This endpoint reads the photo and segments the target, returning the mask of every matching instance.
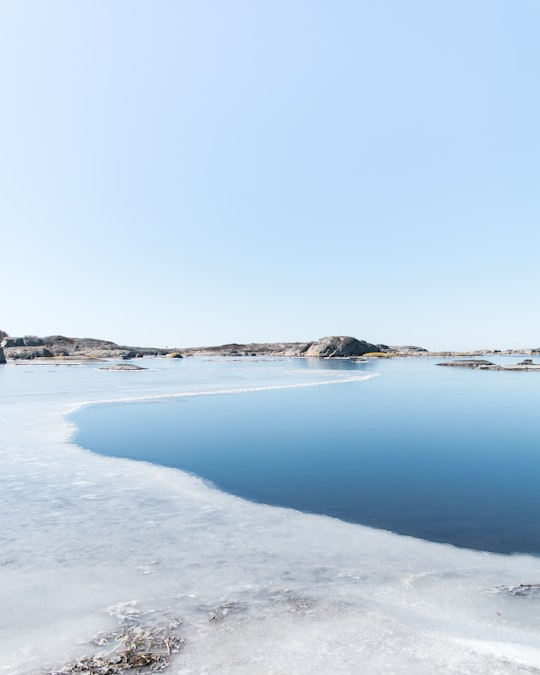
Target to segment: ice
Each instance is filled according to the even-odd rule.
[[[253,503],[220,492],[199,479],[179,471],[143,463],[95,455],[68,442],[73,430],[63,417],[67,412],[87,402],[241,391],[273,387],[314,385],[365,377],[360,373],[294,367],[294,361],[147,360],[148,371],[127,372],[99,371],[99,363],[80,366],[0,366],[0,514],[0,674],[31,675],[55,670],[77,658],[96,654],[101,636],[115,633],[126,621],[152,628],[174,620],[185,646],[173,658],[170,673],[540,673],[540,596],[534,585],[540,582],[540,559],[526,555],[501,556],[426,542],[332,519]]]

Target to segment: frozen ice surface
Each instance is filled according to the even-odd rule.
[[[457,549],[314,515],[251,503],[223,493],[182,472],[145,463],[95,455],[69,443],[72,430],[63,415],[85,402],[203,393],[320,384],[351,379],[351,372],[296,368],[291,360],[180,360],[147,360],[148,371],[127,372],[99,371],[99,366],[9,365],[0,367],[0,674],[35,675],[95,652],[94,636],[115,630],[123,616],[152,627],[170,618],[180,618],[185,647],[174,657],[170,673],[490,673],[540,673],[540,593],[512,591],[521,585],[540,583],[540,559],[529,556],[505,556]]]

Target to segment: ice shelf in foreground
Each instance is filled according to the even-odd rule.
[[[127,622],[153,627],[175,620],[184,643],[167,673],[491,673],[530,673],[540,669],[540,595],[531,584],[540,583],[540,559],[527,556],[506,556],[462,550],[295,511],[250,503],[223,493],[182,472],[138,462],[94,455],[69,443],[71,430],[62,415],[84,402],[299,385],[314,385],[350,379],[350,371],[297,370],[290,361],[247,363],[191,360],[182,362],[152,360],[146,372],[98,371],[99,363],[82,366],[3,366],[0,372],[0,638],[2,674],[30,675],[62,669],[62,665],[104,649],[95,643]]]

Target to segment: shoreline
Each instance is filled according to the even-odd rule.
[[[282,357],[348,359],[412,357],[459,358],[490,356],[529,356],[540,355],[540,346],[515,349],[430,350],[417,346],[401,346],[371,343],[348,336],[331,336],[308,342],[234,343],[216,346],[173,348],[136,347],[119,345],[110,341],[91,338],[71,338],[59,335],[43,337],[30,336],[20,337],[4,337],[0,342],[0,363],[12,362],[61,363],[69,365],[112,360],[129,360],[158,357],[176,359],[197,356],[213,356],[245,358],[265,357],[276,358]]]

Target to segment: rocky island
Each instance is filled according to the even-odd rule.
[[[5,360],[9,361],[43,359],[88,361],[113,358],[120,359],[129,359],[147,356],[166,356],[173,350],[154,348],[149,348],[122,346],[111,341],[92,338],[75,338],[56,335],[41,337],[34,336],[12,337],[6,335],[0,341],[0,363],[3,355]]]
[[[350,336],[330,336],[308,342],[252,343],[232,343],[216,346],[175,348],[159,348],[124,346],[108,340],[92,338],[76,338],[57,335],[42,337],[31,336],[13,337],[0,330],[0,364],[12,361],[59,362],[76,363],[88,361],[99,361],[111,359],[124,360],[146,357],[163,357],[179,359],[188,356],[254,357],[258,356],[324,358],[417,357],[469,357],[453,361],[448,361],[440,364],[492,370],[535,370],[540,366],[528,361],[516,365],[500,366],[484,359],[472,358],[488,354],[501,355],[540,355],[540,347],[515,350],[479,350],[464,352],[433,352],[418,346],[392,346],[360,340]]]
[[[330,336],[311,342],[277,343],[258,343],[240,344],[234,343],[220,346],[193,348],[187,348],[182,350],[183,355],[210,355],[233,356],[258,356],[262,355],[271,356],[342,358],[360,357],[370,353],[379,353],[384,349],[390,349],[384,345],[376,345],[348,336]]]
[[[511,364],[503,365],[497,364],[485,359],[462,359],[435,364],[440,366],[457,367],[461,367],[482,370],[504,371],[507,370],[513,371],[536,370],[540,370],[540,364],[533,363],[533,360],[528,358],[516,364]]]
[[[169,349],[125,346],[106,340],[91,338],[76,338],[57,335],[42,337],[32,336],[12,337],[5,334],[0,341],[0,362],[33,360],[78,361],[100,360],[113,358],[124,360],[152,356],[161,356],[171,358],[181,358],[185,356],[279,356],[302,357],[343,358],[356,358],[371,354],[382,355],[392,353],[407,354],[427,352],[423,348],[415,347],[392,348],[381,344],[375,344],[348,336],[333,336],[310,342],[278,343],[253,343],[243,344],[233,343],[217,346],[180,349],[176,347]]]

